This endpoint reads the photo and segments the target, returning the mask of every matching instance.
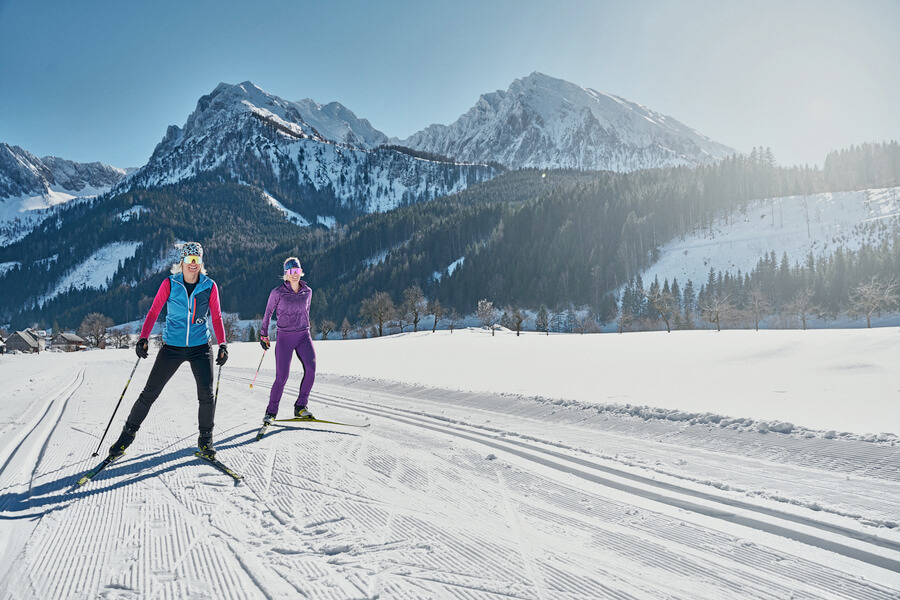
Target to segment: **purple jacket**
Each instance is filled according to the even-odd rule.
[[[309,331],[309,313],[312,291],[304,281],[300,281],[300,289],[295,294],[290,283],[286,281],[281,285],[275,288],[270,293],[262,323],[260,335],[268,335],[270,321],[274,312],[278,331],[293,332]]]

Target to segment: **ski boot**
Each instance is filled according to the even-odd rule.
[[[263,424],[267,426],[273,424],[275,420],[277,415],[269,413],[266,413],[264,418],[263,420]]]
[[[109,452],[110,457],[118,458],[124,454],[125,450],[134,440],[138,428],[130,426],[126,423],[117,441],[110,447]]]
[[[200,435],[198,439],[198,447],[201,455],[206,458],[213,459],[215,458],[216,450],[212,438],[212,432],[200,432]]]
[[[315,419],[314,415],[308,410],[306,406],[299,406],[295,405],[294,410],[294,418],[298,419],[311,420]]]

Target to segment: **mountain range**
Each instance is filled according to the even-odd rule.
[[[131,172],[101,165],[77,165],[33,157],[17,147],[4,146],[1,207],[16,216],[0,227],[0,324],[58,321],[74,328],[88,312],[104,312],[121,324],[142,317],[180,242],[202,240],[225,300],[222,308],[252,319],[264,304],[270,278],[277,277],[284,256],[300,255],[314,288],[314,319],[358,319],[362,300],[386,290],[398,303],[409,286],[419,286],[427,296],[465,315],[483,298],[534,309],[540,306],[589,306],[607,320],[615,310],[613,292],[654,261],[662,244],[706,226],[721,215],[743,210],[751,199],[858,188],[860,181],[853,173],[880,173],[866,183],[871,187],[896,176],[897,144],[861,149],[833,158],[826,172],[780,168],[756,150],[746,157],[700,135],[675,120],[628,101],[536,73],[514,82],[507,91],[482,95],[475,107],[450,126],[432,126],[404,140],[391,138],[340,104],[282,100],[249,82],[236,85],[221,84],[201,99],[182,127],[170,126],[146,165]],[[62,183],[89,200],[45,208]],[[20,211],[25,202],[35,202],[44,210]],[[862,163],[877,158],[876,170]]]
[[[451,125],[432,125],[404,140],[388,136],[338,102],[321,104],[311,99],[288,102],[248,82],[232,85],[223,83],[201,99],[183,127],[171,125],[147,163],[125,178],[126,170],[97,163],[81,164],[52,157],[38,159],[20,148],[0,144],[0,227],[26,210],[49,207],[75,197],[171,184],[203,174],[258,187],[308,223],[346,221],[360,215],[448,195],[495,176],[505,168],[566,168],[624,172],[657,167],[709,164],[737,151],[711,140],[673,119],[633,102],[538,73],[514,81],[507,90],[482,95],[473,107]],[[16,236],[6,235],[0,242],[8,242]]]

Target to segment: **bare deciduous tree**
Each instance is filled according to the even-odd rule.
[[[725,294],[720,295],[716,294],[711,296],[703,301],[700,307],[701,312],[707,321],[716,325],[717,331],[721,331],[721,325],[723,321],[727,321],[732,316],[734,309],[729,296]]]
[[[785,312],[795,315],[800,318],[803,330],[807,329],[807,320],[819,310],[813,303],[814,292],[812,288],[808,287],[803,287],[785,304]]]
[[[223,313],[222,317],[223,321],[223,326],[225,333],[225,341],[233,341],[237,340],[238,333],[239,317],[237,313]]]
[[[125,325],[111,331],[110,340],[115,348],[128,348],[130,345],[132,329],[130,325]]]
[[[659,312],[660,316],[666,325],[667,333],[671,333],[671,322],[680,309],[674,296],[671,292],[661,290],[658,285],[648,290],[643,290],[642,292],[652,306]]]
[[[451,309],[445,316],[445,321],[452,335],[454,329],[458,327],[461,324],[462,320],[460,316],[455,309]]]
[[[341,327],[341,333],[342,339],[347,340],[352,330],[352,326],[347,318],[344,318]]]
[[[898,284],[894,278],[885,279],[873,278],[854,287],[850,293],[850,302],[851,312],[855,314],[865,314],[867,322],[867,328],[871,328],[871,316],[896,305]]]
[[[321,333],[321,340],[327,340],[329,335],[336,327],[333,321],[327,319],[323,319],[320,325],[319,329]]]
[[[443,307],[438,300],[434,300],[428,302],[427,310],[434,316],[434,320],[432,329],[432,333],[434,333],[440,320],[442,319],[444,311]]]
[[[396,316],[396,308],[394,302],[386,292],[379,291],[369,298],[363,300],[360,309],[360,317],[372,324],[377,330],[379,337],[383,335],[384,325]]]
[[[95,312],[87,315],[82,322],[79,328],[79,334],[89,343],[95,347],[104,348],[109,337],[109,330],[114,324],[110,318],[100,313]]]
[[[478,303],[476,311],[476,315],[480,322],[486,327],[490,328],[493,337],[495,333],[497,321],[497,312],[492,303],[486,299],[482,299]]]
[[[413,324],[414,328],[414,332],[418,332],[418,324],[426,309],[426,301],[422,289],[417,285],[412,285],[404,291],[404,296],[402,312],[406,316],[407,320]]]
[[[755,330],[758,331],[760,322],[771,307],[765,294],[758,283],[752,287],[747,297],[747,303],[748,309],[755,323]]]

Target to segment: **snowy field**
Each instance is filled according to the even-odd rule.
[[[136,360],[132,350],[0,357],[0,599],[130,598],[513,599],[887,599],[900,597],[900,334],[893,328],[866,330],[688,332],[550,336],[467,330],[316,343],[320,374],[309,406],[319,418],[371,425],[363,429],[309,423],[276,428],[258,443],[254,438],[274,375],[274,357],[268,352],[254,388],[248,387],[263,351],[256,344],[234,344],[219,383],[216,437],[221,459],[246,476],[240,485],[196,458],[196,399],[190,369],[183,366],[161,396],[125,457],[80,489],[73,482],[99,460],[91,458]],[[103,446],[108,447],[147,378],[156,350],[141,362]],[[297,364],[280,411],[286,417],[301,379]]]

